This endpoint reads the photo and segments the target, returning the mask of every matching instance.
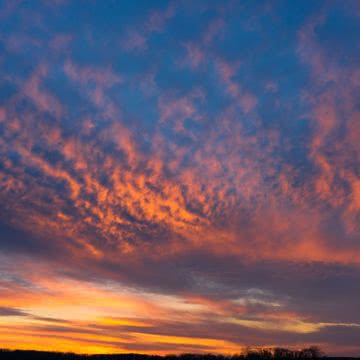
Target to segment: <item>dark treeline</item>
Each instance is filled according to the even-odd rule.
[[[255,349],[247,348],[244,354],[228,355],[202,354],[192,354],[170,355],[162,356],[154,355],[132,354],[83,355],[71,353],[50,352],[40,351],[16,350],[12,350],[0,349],[0,359],[3,360],[236,360],[287,359],[328,359],[334,360],[347,359],[349,360],[354,359],[360,360],[360,358],[355,358],[325,357],[318,347],[314,346],[300,350],[291,350],[282,348],[266,349]]]

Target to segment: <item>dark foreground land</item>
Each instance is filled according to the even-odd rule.
[[[265,350],[248,350],[245,354],[228,356],[224,355],[202,354],[193,354],[171,355],[162,356],[152,355],[133,354],[85,355],[70,353],[36,351],[14,350],[6,350],[0,349],[0,360],[259,360],[266,359],[271,360],[284,359],[282,360],[290,359],[295,360],[310,359],[339,360],[343,359],[350,360],[360,360],[360,357],[329,357],[325,356],[318,351],[314,351],[306,349],[301,351],[294,351],[285,349]]]

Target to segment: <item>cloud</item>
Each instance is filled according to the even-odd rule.
[[[15,308],[7,307],[0,307],[0,316],[27,316],[27,314],[21,310]]]
[[[331,5],[309,6],[289,21],[291,10],[270,6],[255,8],[241,4],[184,6],[167,3],[161,8],[148,4],[135,20],[133,7],[120,12],[94,3],[87,10],[65,3],[52,20],[47,8],[40,7],[37,21],[33,23],[23,10],[17,22],[11,9],[1,14],[9,22],[8,38],[18,40],[12,49],[5,40],[6,59],[0,58],[0,66],[5,74],[5,89],[0,91],[0,252],[0,304],[3,315],[0,331],[9,347],[45,349],[49,337],[55,337],[55,349],[97,352],[145,351],[150,352],[214,351],[237,352],[245,345],[267,345],[298,346],[317,341],[332,353],[355,353],[358,324],[357,308],[360,253],[359,248],[358,109],[359,71],[353,59],[359,53],[352,37],[339,39],[337,15],[353,18],[343,6],[335,5],[340,13],[333,15]],[[329,57],[329,43],[340,43],[340,54]],[[34,42],[40,45],[32,48],[20,46]],[[338,333],[352,334],[347,342]]]
[[[24,94],[31,99],[31,100],[41,111],[45,111],[53,114],[58,117],[63,113],[63,109],[60,103],[57,98],[47,93],[41,89],[41,81],[48,71],[46,65],[41,65],[37,71],[33,73],[32,77],[24,83]]]
[[[121,46],[124,50],[129,51],[144,51],[148,46],[148,41],[150,36],[154,33],[161,33],[164,29],[166,22],[174,16],[176,7],[174,2],[169,2],[165,8],[160,10],[154,10],[149,12],[145,18],[136,28],[132,25],[128,27],[125,35],[121,41]]]

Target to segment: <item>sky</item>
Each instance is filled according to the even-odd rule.
[[[69,351],[81,353],[115,353],[132,352],[159,354],[191,352],[237,354],[246,346],[287,347],[295,349],[315,344],[329,355],[360,355],[360,2],[355,0],[191,1],[0,0],[0,348]]]

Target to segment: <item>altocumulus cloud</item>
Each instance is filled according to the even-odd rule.
[[[360,71],[358,38],[360,9],[357,1],[279,2],[158,2],[24,2],[1,1],[0,6],[0,162],[0,332],[3,347],[99,352],[238,352],[246,345],[301,347],[315,342],[330,354],[359,354],[360,245],[359,112]]]

